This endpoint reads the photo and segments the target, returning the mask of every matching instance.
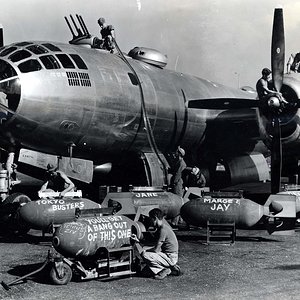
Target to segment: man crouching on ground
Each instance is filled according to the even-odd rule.
[[[159,280],[163,279],[170,274],[178,276],[180,275],[180,269],[178,265],[176,265],[178,260],[178,243],[177,238],[171,227],[164,218],[163,212],[159,208],[154,208],[149,212],[149,216],[154,226],[157,230],[158,239],[155,246],[153,248],[146,250],[138,244],[136,244],[138,250],[141,256],[146,264],[154,274],[154,278]],[[134,234],[131,239],[139,241]]]

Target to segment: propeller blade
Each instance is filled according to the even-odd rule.
[[[259,107],[259,103],[260,101],[255,99],[235,98],[213,98],[209,99],[201,99],[189,100],[188,103],[188,107],[190,108],[205,109],[216,109],[218,110],[235,109],[252,108]]]
[[[3,31],[3,27],[1,23],[0,26],[0,47],[3,47],[4,45]]]
[[[283,80],[284,67],[285,53],[285,44],[284,29],[283,16],[283,12],[282,8],[275,8],[274,13],[273,27],[272,38],[271,57],[272,75],[273,83],[276,91],[280,92],[282,86]]]
[[[271,144],[271,193],[274,194],[278,193],[280,191],[281,181],[282,156],[281,132],[280,127],[280,122],[278,117],[274,117],[273,120],[273,136]]]

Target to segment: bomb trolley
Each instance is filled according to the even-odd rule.
[[[25,279],[30,276],[41,271],[47,266],[51,269],[49,273],[51,282],[58,285],[66,285],[72,278],[73,274],[79,276],[80,280],[96,279],[94,278],[107,279],[122,276],[131,276],[136,273],[135,269],[137,260],[134,260],[134,253],[130,238],[133,232],[140,238],[145,230],[144,224],[138,221],[141,212],[136,212],[132,219],[123,215],[111,215],[112,208],[99,208],[101,209],[76,210],[77,215],[75,221],[64,223],[56,229],[53,239],[53,247],[49,250],[47,258],[42,267],[35,271],[30,273],[7,284],[2,281],[2,286],[7,289],[12,285]],[[102,215],[106,213],[111,213],[108,215]]]
[[[130,239],[132,233],[136,233],[141,237],[141,232],[144,228],[142,223],[131,219],[123,215],[104,215],[94,212],[98,210],[77,210],[78,216],[76,222],[68,222],[61,225],[54,234],[53,241],[53,246],[59,254],[54,254],[54,257],[50,272],[50,278],[53,283],[61,285],[66,284],[71,280],[73,273],[79,276],[81,280],[100,278],[104,279],[121,276],[130,276],[135,274],[134,267],[134,254]]]
[[[45,269],[49,269],[49,275],[51,283],[58,285],[65,285],[70,282],[74,274],[78,276],[82,280],[88,280],[98,278],[103,279],[107,279],[115,277],[127,276],[131,276],[136,273],[133,269],[134,266],[133,261],[133,246],[128,246],[116,249],[103,249],[103,257],[98,259],[92,260],[92,259],[83,261],[79,260],[65,258],[51,248],[48,252],[47,257],[40,268],[8,283],[2,281],[1,284],[7,291],[12,286],[22,282],[26,282],[26,279],[31,276],[40,272]]]
[[[74,274],[81,279],[79,280],[101,279],[106,280],[114,277],[129,276],[135,275],[133,259],[133,246],[126,246],[121,248],[109,249],[100,249],[101,257],[97,258],[81,259],[67,258],[62,256],[57,253],[53,253],[53,257],[51,260],[51,266],[49,274],[52,283],[58,285],[64,285],[71,281]]]

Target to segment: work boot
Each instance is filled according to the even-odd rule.
[[[154,276],[154,279],[158,280],[162,280],[166,277],[171,274],[171,269],[169,268],[165,268],[167,269],[164,269]]]
[[[177,265],[175,265],[170,268],[171,270],[171,275],[176,276],[178,276],[182,275],[182,272],[179,266]]]

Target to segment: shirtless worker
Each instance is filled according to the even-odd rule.
[[[137,242],[136,247],[147,266],[148,266],[154,275],[154,279],[161,280],[163,279],[172,273],[172,275],[179,276],[181,272],[180,268],[177,264],[178,258],[178,243],[177,238],[174,232],[171,227],[164,218],[163,212],[159,208],[154,208],[149,212],[149,216],[154,226],[157,230],[158,238],[154,247],[147,250],[140,245],[136,235],[133,234],[131,238]]]
[[[271,75],[272,71],[265,67],[262,71],[262,77],[257,81],[256,85],[256,89],[258,96],[259,100],[261,100],[265,103],[263,103],[263,107],[266,108],[268,99],[273,96],[278,98],[279,101],[281,105],[283,104],[287,104],[288,102],[283,98],[281,93],[276,91],[272,90],[270,86]]]
[[[64,172],[58,170],[54,165],[50,164],[47,165],[46,179],[44,183],[40,189],[39,192],[44,192],[48,190],[49,192],[49,188],[55,191],[59,191],[60,193],[60,198],[64,197],[67,192],[74,191],[75,186],[74,184],[67,176]]]

